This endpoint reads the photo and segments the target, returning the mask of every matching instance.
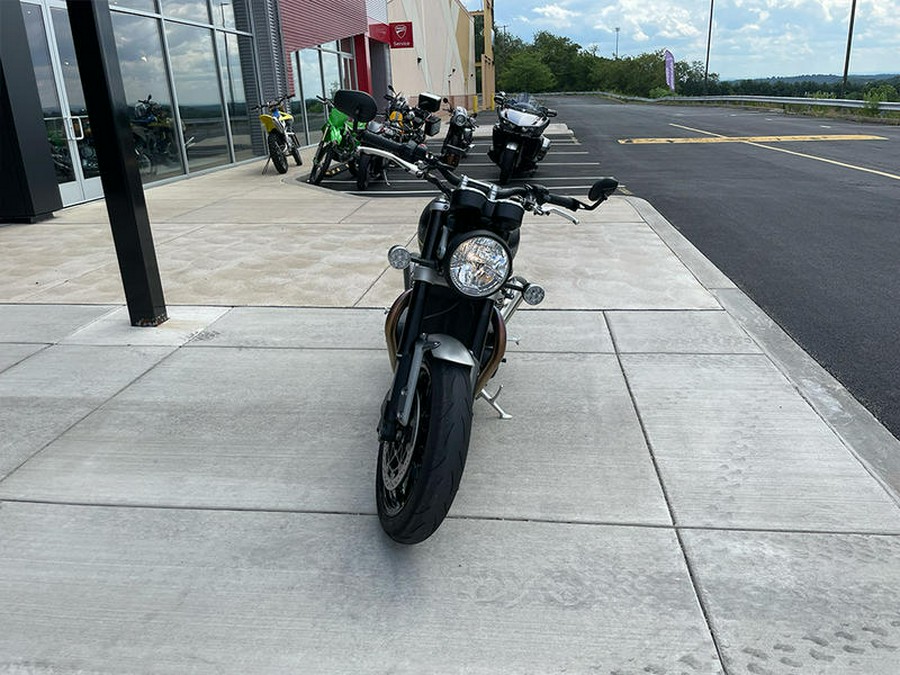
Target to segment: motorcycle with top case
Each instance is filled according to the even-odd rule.
[[[399,143],[383,135],[364,131],[358,153],[379,157],[434,185],[442,193],[427,205],[418,220],[418,252],[397,244],[388,251],[389,265],[406,273],[405,288],[388,311],[384,331],[394,376],[383,402],[378,428],[379,451],[375,479],[376,506],[382,528],[395,542],[417,544],[433,534],[447,515],[459,487],[468,453],[475,399],[484,398],[504,419],[508,416],[486,387],[504,358],[507,337],[506,326],[522,302],[540,304],[545,290],[512,271],[525,212],[541,215],[557,214],[577,223],[577,219],[561,210],[596,209],[618,187],[615,178],[596,180],[589,193],[590,203],[554,193],[539,184],[506,189],[461,175],[415,142]],[[342,90],[334,95],[334,105],[356,121],[367,122],[376,115],[376,102],[365,92]]]

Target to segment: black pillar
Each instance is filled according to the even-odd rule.
[[[129,112],[117,54],[108,2],[104,0],[66,0],[82,84],[99,166],[100,175],[131,321],[133,326],[156,326],[168,319],[129,119]]]
[[[28,42],[21,3],[0,0],[0,167],[2,174],[0,181],[0,222],[34,222],[51,216],[53,211],[61,209],[62,204],[54,169]]]

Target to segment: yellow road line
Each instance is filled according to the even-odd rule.
[[[681,142],[691,141],[696,142],[742,142],[757,147],[830,164],[841,167],[881,176],[900,181],[900,175],[838,161],[813,155],[765,145],[752,139],[760,139],[766,137],[728,137],[711,132],[672,123],[671,126],[706,135],[706,138],[683,139],[677,139]],[[856,140],[890,140],[886,138],[875,136],[867,137],[862,135],[852,138]],[[798,137],[775,137],[783,140],[787,138],[800,138]],[[666,142],[676,139],[660,139]],[[837,140],[851,140],[843,137]],[[825,137],[831,141],[835,137]]]
[[[888,140],[884,137],[860,134],[823,134],[821,135],[786,136],[751,136],[739,137],[720,136],[708,137],[640,138],[629,138],[617,140],[621,144],[691,144],[714,143],[764,143],[787,142],[830,141],[837,141]]]

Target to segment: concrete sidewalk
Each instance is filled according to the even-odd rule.
[[[382,337],[383,310],[401,289],[401,277],[385,263],[388,246],[412,240],[422,199],[364,199],[297,183],[309,165],[280,177],[256,162],[146,191],[171,320],[156,329],[129,327],[103,202],[68,209],[49,222],[0,229],[0,673],[847,673],[895,675],[900,669],[900,444],[642,199],[617,196],[574,226],[561,219],[526,219],[516,269],[547,289],[545,304],[518,314],[509,329],[518,338],[497,378],[513,421],[501,421],[479,401],[467,469],[449,518],[433,538],[414,548],[393,545],[380,531],[374,506],[375,424],[391,372]]]

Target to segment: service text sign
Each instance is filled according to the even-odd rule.
[[[391,48],[409,48],[413,47],[413,35],[412,22],[395,22],[390,24],[390,44]]]

